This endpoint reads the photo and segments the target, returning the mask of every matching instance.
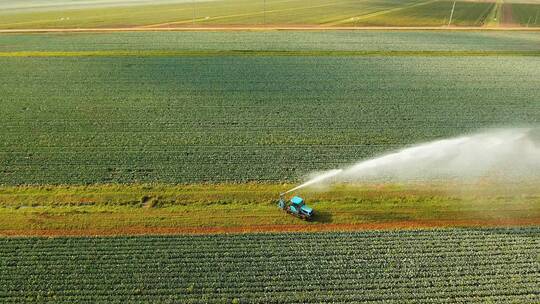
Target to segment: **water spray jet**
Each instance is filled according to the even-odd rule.
[[[533,129],[500,129],[487,132],[424,143],[360,162],[346,168],[330,170],[317,175],[304,183],[281,194],[280,196],[313,185],[329,184],[333,182],[404,181],[463,180],[473,180],[492,175],[505,178],[515,179],[540,176],[540,148],[539,141],[532,134]]]

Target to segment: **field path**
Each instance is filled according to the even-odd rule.
[[[420,30],[435,31],[529,31],[533,32],[540,31],[540,27],[536,28],[532,27],[526,27],[510,26],[502,28],[470,27],[448,27],[444,26],[430,27],[400,27],[374,26],[370,27],[350,26],[344,27],[316,26],[264,26],[221,26],[193,27],[189,26],[181,27],[169,27],[165,28],[161,27],[136,27],[114,28],[68,28],[56,29],[52,28],[30,29],[8,29],[0,30],[0,34],[25,33],[62,33],[115,32],[157,32],[180,31],[273,31],[348,31],[355,30],[362,31],[371,30],[376,31],[380,30],[391,31],[416,31]]]
[[[502,6],[502,12],[501,17],[500,24],[502,27],[509,26],[516,26],[518,25],[514,24],[513,19],[512,4],[506,3],[505,2]]]
[[[476,220],[464,220],[460,219],[446,220],[428,220],[394,221],[370,223],[341,224],[321,223],[316,223],[312,225],[295,225],[291,224],[275,225],[257,225],[226,227],[135,227],[131,226],[122,228],[104,229],[35,229],[7,230],[0,230],[0,236],[5,237],[36,236],[47,236],[51,237],[68,236],[106,236],[129,235],[166,235],[189,234],[224,234],[259,233],[290,232],[313,232],[336,231],[358,231],[381,230],[416,229],[443,228],[475,228],[498,227],[508,228],[517,227],[529,227],[540,226],[540,218],[534,218],[532,219],[508,220],[496,220],[492,219]]]

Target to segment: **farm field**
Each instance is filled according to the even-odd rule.
[[[1,35],[0,63],[4,73],[0,74],[0,184],[9,185],[33,184],[182,183],[296,182],[313,171],[336,168],[411,144],[499,126],[528,126],[538,123],[540,115],[539,95],[540,77],[539,36],[534,33],[479,33],[417,32],[285,32],[269,51],[264,49],[276,33],[202,33],[193,41],[194,33],[158,33],[155,46],[146,47],[150,33],[14,35]],[[236,39],[248,40],[241,48]],[[218,41],[231,41],[222,45]]]
[[[176,0],[138,1],[98,1],[98,0],[79,2],[61,0],[47,1],[4,1],[0,2],[0,29],[77,28],[145,27],[150,28],[208,26],[259,26],[263,25],[274,26],[294,25],[293,26],[444,26],[448,25],[454,1],[444,0],[315,0],[307,2],[299,0],[269,0],[263,1],[237,0],[198,1]],[[451,25],[456,26],[470,26],[481,27],[487,25],[489,15],[498,8],[495,1],[457,1],[453,15]],[[538,22],[530,22],[529,16],[535,17],[536,10],[540,7],[540,2],[528,0],[525,4],[520,2],[509,4],[516,7],[516,25],[526,26],[522,19],[526,19],[529,27],[539,26]],[[522,10],[526,5],[527,11]]]
[[[528,27],[537,27],[540,22],[538,18],[540,14],[540,8],[537,3],[524,1],[502,1],[500,0],[495,2],[493,7],[487,16],[485,24],[489,27],[513,27],[517,26]]]
[[[540,8],[538,5],[527,3],[517,3],[515,4],[511,4],[511,8],[512,12],[511,22],[515,24],[519,24],[523,26],[534,27],[538,27],[540,24]]]
[[[133,185],[55,186],[0,187],[0,219],[0,236],[28,235],[41,236],[83,235],[127,235],[150,234],[259,232],[356,230],[439,227],[474,227],[531,226],[540,225],[540,193],[536,183],[505,185],[479,184],[471,185],[447,184],[389,184],[343,185],[329,188],[324,191],[303,190],[299,192],[316,211],[314,219],[308,222],[292,217],[277,208],[278,194],[293,186],[285,184],[251,184]]]
[[[540,34],[516,27],[535,27],[539,1],[345,0],[282,1],[212,0],[56,0],[0,1],[0,303],[404,303],[540,303],[540,176],[535,172],[540,156]],[[277,208],[280,192],[286,200],[298,194],[315,210],[311,220],[301,220]],[[328,184],[299,184],[326,170],[341,168],[404,148],[410,149],[329,174]],[[377,29],[327,30],[339,26],[381,26]],[[423,26],[431,29],[385,30],[390,26]],[[301,31],[277,30],[281,25],[305,26]],[[1,29],[31,29],[26,34]],[[376,168],[382,178],[370,178]],[[457,31],[437,29],[446,24]],[[398,180],[384,179],[394,173]],[[70,31],[84,26],[83,33]],[[437,140],[436,144],[415,145]]]
[[[191,52],[202,51],[252,51],[255,55],[265,53],[262,51],[302,51],[308,53],[314,51],[406,51],[421,52],[425,51],[494,52],[503,51],[507,52],[540,51],[540,35],[534,32],[512,31],[467,31],[461,32],[443,31],[389,31],[374,30],[364,31],[314,31],[262,31],[254,32],[246,31],[224,32],[213,31],[191,32],[150,32],[92,33],[8,34],[0,35],[0,55],[9,57],[10,53],[32,51],[40,52],[117,51],[165,51]]]
[[[377,26],[386,26],[390,24],[396,26],[439,26],[448,25],[449,21],[451,26],[475,26],[480,27],[485,25],[489,14],[495,4],[488,2],[473,1],[467,2],[465,1],[457,3],[454,9],[452,20],[450,20],[450,14],[453,5],[453,1],[430,1],[420,5],[381,14],[372,14],[362,15],[352,20],[343,21],[342,25]]]
[[[175,303],[340,303],[344,302],[425,303],[480,303],[493,302],[516,303],[535,303],[539,301],[540,263],[538,259],[540,231],[537,227],[516,229],[462,229],[337,233],[302,233],[192,236],[164,236],[89,238],[0,238],[0,298],[3,303],[15,303],[51,301],[56,303],[105,302],[137,303],[146,302]]]

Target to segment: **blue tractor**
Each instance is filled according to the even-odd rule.
[[[304,200],[300,196],[295,196],[288,201],[283,198],[283,194],[281,194],[278,205],[280,208],[288,213],[298,217],[305,220],[309,220],[313,217],[314,213],[313,209],[305,204]]]

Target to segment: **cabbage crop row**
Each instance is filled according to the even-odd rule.
[[[0,302],[9,303],[52,301],[59,303],[102,302],[219,303],[285,303],[358,302],[401,303],[405,302],[434,303],[538,302],[540,298],[540,262],[537,257],[540,246],[540,229],[536,228],[510,229],[468,229],[335,233],[309,233],[226,235],[123,237],[87,238],[30,238],[0,239]]]
[[[514,125],[535,125],[540,117],[539,96],[540,62],[538,57],[506,56],[330,56],[252,56],[97,57],[1,58],[0,63],[4,72],[0,77],[0,184],[69,184],[156,182],[171,183],[267,181],[296,181],[314,171],[338,167],[410,144],[463,134],[485,128]]]

